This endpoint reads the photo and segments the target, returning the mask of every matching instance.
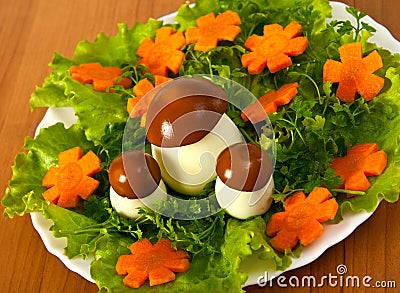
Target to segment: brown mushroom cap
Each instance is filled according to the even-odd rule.
[[[146,126],[147,138],[151,144],[161,147],[175,147],[187,145],[194,143],[200,140],[210,132],[216,125],[228,106],[227,96],[224,90],[210,81],[199,78],[179,78],[169,83],[160,89],[155,95],[149,107],[146,119]]]
[[[243,191],[249,192],[258,190],[264,187],[269,181],[273,171],[272,162],[268,154],[258,146],[248,143],[238,143],[228,147],[221,152],[217,159],[216,172],[218,176],[224,184],[233,189]]]
[[[125,152],[113,160],[109,168],[109,181],[114,190],[121,196],[133,199],[146,197],[155,191],[161,180],[161,172],[158,164],[155,159],[148,154],[142,151],[133,150]]]

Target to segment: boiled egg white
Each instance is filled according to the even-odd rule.
[[[245,219],[249,217],[263,214],[271,207],[274,184],[272,175],[273,171],[272,162],[267,153],[257,146],[249,143],[238,143],[231,146],[222,151],[217,160],[217,178],[215,188],[216,197],[219,204],[227,213],[233,217],[240,219]]]
[[[216,159],[222,150],[232,144],[244,141],[240,131],[228,116],[224,114],[228,106],[227,95],[223,89],[210,81],[200,78],[180,78],[170,82],[155,93],[148,110],[146,121],[146,130],[147,138],[151,145],[152,155],[160,166],[162,177],[166,184],[178,193],[189,195],[199,195],[206,184],[215,178],[216,174],[215,169]]]
[[[160,169],[156,161],[148,154],[142,151],[134,151],[125,152],[113,160],[110,166],[108,175],[111,186],[110,189],[110,201],[113,208],[124,217],[135,218],[139,217],[138,208],[141,207],[150,206],[157,201],[165,200],[166,196],[166,187],[161,177]]]
[[[152,155],[159,164],[163,180],[173,189],[180,193],[190,195],[198,195],[203,190],[204,186],[216,177],[215,167],[217,158],[222,151],[227,147],[236,143],[243,142],[244,140],[239,130],[230,118],[224,114],[214,128],[205,136],[197,142],[191,144],[178,147],[165,148],[152,145]]]

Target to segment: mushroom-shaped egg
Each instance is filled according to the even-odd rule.
[[[112,207],[120,214],[125,217],[134,218],[138,218],[138,207],[142,207],[146,205],[151,205],[152,202],[165,199],[166,191],[166,187],[161,177],[161,172],[157,162],[148,154],[142,151],[132,150],[123,153],[114,159],[110,166],[108,175],[111,186],[110,191],[110,199]]]
[[[216,175],[215,169],[216,159],[223,149],[230,145],[244,141],[240,131],[229,117],[224,114],[228,105],[227,96],[224,90],[212,82],[201,78],[179,78],[170,82],[158,91],[155,95],[148,110],[146,122],[147,139],[151,143],[152,155],[158,163],[161,169],[162,178],[171,188],[180,193],[188,195],[199,195],[206,184],[214,179]]]
[[[274,185],[272,176],[273,170],[273,164],[268,154],[258,146],[248,143],[238,143],[227,148],[219,155],[216,166],[217,176],[215,191],[217,200],[220,205],[227,213],[236,218],[243,219],[253,216],[265,213],[269,208],[272,202],[271,196],[273,191]]]

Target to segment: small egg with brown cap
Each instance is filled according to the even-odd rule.
[[[150,205],[156,201],[165,199],[166,195],[166,187],[161,177],[161,171],[155,159],[145,152],[137,150],[131,150],[123,153],[114,159],[109,168],[108,173],[109,181],[111,185],[110,190],[110,199],[112,207],[120,214],[125,217],[134,218],[139,217],[138,208]]]
[[[159,90],[154,96],[147,113],[146,124],[147,139],[151,143],[152,155],[159,164],[162,176],[167,185],[179,193],[187,195],[196,195],[200,194],[204,186],[216,177],[215,169],[216,159],[223,149],[230,145],[244,141],[240,131],[229,117],[225,113],[228,106],[228,96],[222,88],[210,81],[202,78],[188,78],[184,77],[171,81]]]
[[[220,206],[230,215],[239,219],[245,219],[249,217],[263,214],[270,208],[272,201],[271,196],[273,192],[274,185],[273,178],[273,164],[271,159],[267,152],[255,145],[250,143],[239,143],[230,146],[223,150],[218,157],[216,167],[217,177],[215,187],[216,198]]]

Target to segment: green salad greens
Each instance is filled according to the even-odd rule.
[[[291,265],[291,257],[301,257],[301,249],[285,254],[274,251],[265,230],[269,217],[275,212],[282,211],[284,199],[298,189],[308,193],[315,187],[324,185],[330,190],[340,206],[334,222],[340,222],[344,210],[373,212],[381,199],[391,202],[398,201],[400,185],[400,56],[368,41],[376,30],[363,21],[364,14],[352,8],[346,10],[354,21],[338,20],[327,21],[331,16],[331,6],[327,0],[284,1],[263,0],[197,0],[195,6],[185,4],[178,10],[174,25],[151,19],[145,24],[139,23],[130,28],[123,24],[119,24],[119,31],[114,37],[100,33],[94,42],[83,41],[78,44],[74,56],[69,59],[56,53],[50,65],[53,70],[40,87],[36,88],[30,101],[32,109],[40,107],[73,107],[78,122],[67,129],[61,122],[42,130],[35,138],[26,138],[25,149],[29,152],[17,154],[13,168],[13,175],[2,201],[7,217],[34,212],[40,212],[55,223],[51,228],[55,237],[67,237],[65,253],[69,258],[94,256],[90,266],[91,275],[102,292],[243,292],[242,287],[248,277],[241,268],[241,263],[255,255],[272,271],[283,271]],[[187,44],[182,48],[185,58],[178,74],[171,77],[199,74],[218,75],[241,84],[258,97],[287,83],[299,82],[298,94],[291,102],[269,116],[275,132],[276,152],[274,204],[266,214],[239,221],[221,211],[209,217],[190,221],[167,218],[146,208],[141,208],[139,219],[124,218],[112,209],[109,197],[108,166],[122,151],[124,130],[139,140],[145,136],[145,130],[139,127],[140,117],[136,118],[131,129],[126,130],[128,115],[126,108],[127,100],[134,96],[132,90],[117,86],[105,92],[94,91],[90,84],[82,84],[71,78],[69,67],[83,63],[98,62],[105,66],[117,66],[123,70],[123,76],[131,79],[134,85],[144,78],[152,80],[153,76],[143,65],[137,65],[140,58],[135,53],[145,36],[154,39],[156,30],[166,25],[184,32],[195,25],[197,18],[211,12],[217,14],[227,10],[237,11],[241,20],[241,31],[234,41],[220,41],[217,47],[205,52],[194,50],[194,44]],[[168,238],[176,245],[190,253],[190,270],[177,274],[175,281],[152,287],[146,283],[138,289],[130,289],[122,284],[123,277],[116,274],[115,265],[120,255],[129,254],[129,246],[138,239],[147,238],[153,242],[162,237]],[[90,198],[73,209],[65,209],[46,202],[41,195],[45,188],[40,184],[49,167],[57,165],[57,157],[60,152],[79,145],[84,152],[93,150],[102,160],[102,171],[93,176],[100,181],[100,186]],[[327,59],[339,60],[338,47],[354,41],[362,42],[364,55],[376,49],[383,59],[383,68],[374,73],[386,79],[384,87],[376,98],[368,102],[361,97],[350,103],[341,102],[335,95],[337,85],[322,81],[322,68]],[[241,56],[247,51],[243,44],[251,34],[262,35],[264,25],[277,23],[285,27],[292,19],[302,25],[302,34],[308,38],[309,45],[304,53],[292,59],[294,65],[273,74],[266,70],[259,74],[250,75],[241,62]],[[371,187],[361,195],[349,198],[344,190],[335,189],[342,181],[329,166],[334,157],[343,156],[351,146],[364,142],[375,142],[388,155],[388,164],[382,176],[370,177]],[[258,139],[254,129],[240,118],[241,112],[229,106],[227,113],[248,140],[261,145],[267,142]],[[203,191],[204,197],[214,192],[213,181]],[[193,204],[193,213],[202,208]],[[173,203],[163,208],[176,209]]]

